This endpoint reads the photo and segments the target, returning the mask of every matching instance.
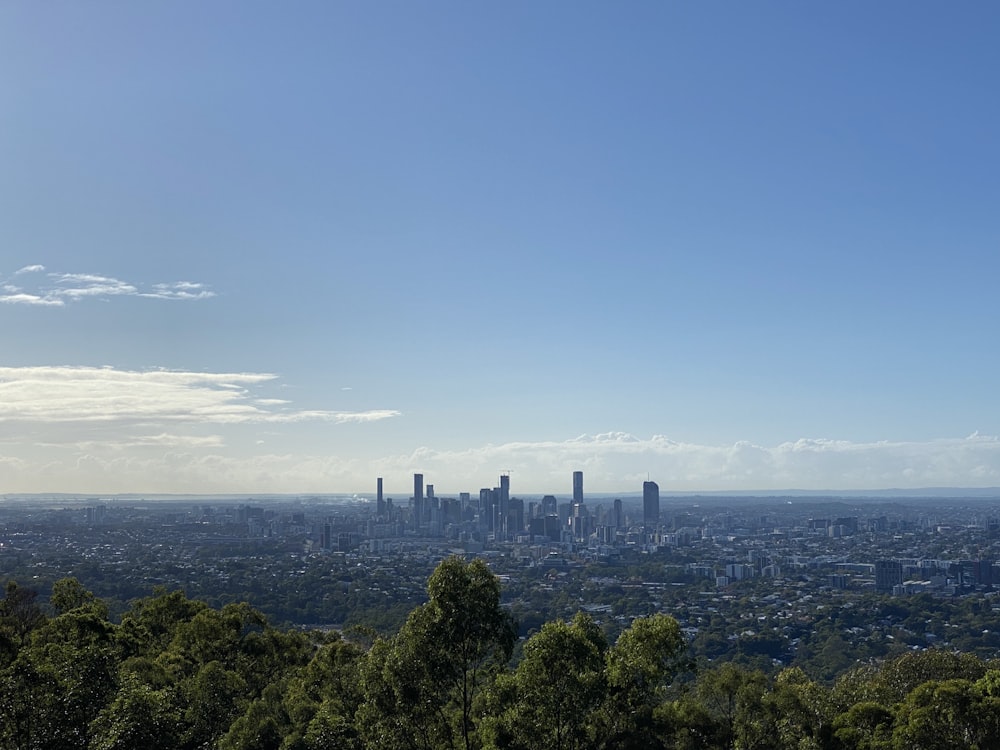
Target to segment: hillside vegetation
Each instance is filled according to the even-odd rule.
[[[48,612],[39,605],[35,592],[10,581],[0,605],[0,748],[42,750],[196,750],[363,750],[581,749],[680,748],[883,750],[1000,747],[1000,667],[980,656],[932,650],[914,651],[884,662],[855,666],[830,684],[817,683],[796,667],[771,675],[729,662],[695,664],[677,621],[663,613],[636,618],[612,641],[588,615],[544,623],[524,640],[500,598],[500,583],[483,561],[448,558],[427,579],[427,601],[411,610],[400,630],[388,638],[363,629],[340,633],[276,628],[246,603],[215,607],[164,588],[132,603],[117,623],[109,617],[107,606],[71,577],[54,584]]]

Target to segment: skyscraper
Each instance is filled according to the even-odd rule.
[[[541,506],[541,512],[543,516],[553,515],[557,515],[558,502],[556,497],[552,495],[546,495],[542,497]]]
[[[659,489],[657,484],[652,481],[645,481],[643,484],[643,522],[646,527],[655,527],[659,525],[660,506],[659,501]]]
[[[573,504],[583,503],[583,471],[575,471],[573,474]]]
[[[411,499],[411,506],[413,513],[413,519],[415,526],[419,526],[422,522],[424,501],[423,474],[414,474],[414,486],[413,495]]]
[[[510,508],[510,477],[508,473],[502,473],[499,478],[499,487],[495,488],[497,493],[496,520],[494,526],[494,530],[505,538],[510,531],[508,528],[508,516]]]
[[[881,560],[876,560],[874,565],[875,579],[875,590],[878,592],[888,593],[893,591],[894,586],[903,583],[903,573],[901,561],[895,560],[883,559]]]
[[[386,510],[383,495],[383,478],[378,476],[377,481],[376,510],[376,516],[380,518],[386,516]]]

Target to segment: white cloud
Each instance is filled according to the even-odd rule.
[[[169,284],[163,283],[153,284],[153,291],[140,294],[139,296],[151,298],[164,299],[189,300],[206,299],[216,295],[203,284],[184,281]]]
[[[106,455],[94,452],[50,464],[46,470],[53,478],[62,477],[61,486],[74,488],[65,491],[89,494],[127,492],[158,493],[260,493],[333,492],[339,487],[353,484],[354,477],[364,473],[365,467],[359,460],[285,454],[266,454],[249,457],[177,450],[153,455],[128,454]]]
[[[62,306],[66,303],[61,299],[50,295],[44,296],[35,295],[22,292],[0,296],[0,303],[9,304],[20,304],[50,306]]]
[[[318,445],[326,424],[368,423],[400,416],[390,408],[359,411],[296,409],[290,400],[270,398],[266,392],[282,385],[272,373],[208,373],[67,366],[63,367],[0,367],[0,479],[7,491],[130,492],[355,492],[373,486],[375,476],[385,477],[387,493],[399,489],[407,498],[413,472],[420,472],[444,494],[495,486],[500,471],[510,470],[514,492],[569,494],[572,471],[584,470],[586,492],[608,494],[638,491],[648,476],[665,491],[830,490],[1000,485],[1000,438],[982,435],[917,442],[885,441],[858,442],[821,438],[802,438],[767,446],[744,440],[716,446],[679,441],[660,434],[644,437],[620,431],[543,441],[516,441],[450,450],[428,446],[394,454],[361,453],[362,448],[347,442],[344,451]],[[286,453],[263,453],[264,436],[270,446],[285,446]],[[312,423],[314,431],[306,440],[299,426]],[[314,446],[300,453],[298,445]]]
[[[306,411],[294,412],[286,414],[276,415],[266,421],[281,422],[297,422],[313,420],[327,421],[337,423],[361,423],[377,421],[401,415],[399,411],[393,410],[370,410],[361,412]]]
[[[170,300],[198,300],[214,297],[215,293],[202,283],[183,281],[153,284],[147,288],[109,276],[87,273],[50,273],[45,274],[30,290],[6,283],[2,287],[10,293],[0,297],[0,302],[7,304],[62,306],[69,302],[90,298],[133,297]],[[17,270],[12,276],[18,277],[27,274],[39,274],[46,269],[41,265],[30,265]]]
[[[166,370],[134,371],[105,367],[0,367],[0,484],[6,491],[161,492],[295,491],[342,479],[339,460],[327,457],[247,455],[247,445],[260,446],[261,427],[281,425],[283,439],[295,440],[288,425],[313,422],[343,424],[383,420],[399,415],[395,410],[346,411],[324,410],[297,410],[285,399],[257,398],[259,389],[276,386],[277,375],[269,373],[204,373]]]
[[[59,288],[52,289],[50,293],[58,297],[67,297],[71,299],[93,296],[111,296],[134,295],[138,294],[138,288],[132,285],[113,278],[87,274],[51,274]]]
[[[126,440],[118,440],[111,438],[100,440],[81,440],[74,442],[36,442],[34,446],[49,449],[63,449],[68,448],[83,453],[95,452],[100,453],[105,452],[118,453],[139,448],[160,448],[164,447],[193,449],[204,448],[224,448],[225,442],[221,435],[208,435],[202,436],[162,432],[154,435],[139,434]]]
[[[659,434],[645,440],[626,433],[606,433],[597,435],[585,435],[563,441],[515,442],[454,451],[422,447],[408,454],[387,457],[373,462],[373,467],[381,476],[402,475],[420,471],[435,477],[440,487],[451,487],[453,482],[462,488],[494,482],[501,468],[511,468],[515,482],[526,492],[569,492],[571,471],[583,469],[587,488],[602,492],[625,492],[638,490],[647,476],[658,482],[662,489],[682,491],[737,490],[914,488],[936,486],[962,487],[1000,485],[1000,439],[978,435],[962,439],[945,439],[922,442],[880,442],[856,443],[842,440],[804,439],[766,447],[742,440],[725,446],[675,442]]]
[[[0,367],[0,422],[35,426],[49,424],[108,423],[155,425],[176,423],[194,424],[282,423],[318,420],[338,423],[371,421],[399,415],[395,410],[355,412],[311,410],[304,411],[287,408],[287,402],[253,398],[250,388],[276,379],[276,375],[264,373],[202,373],[162,370],[138,371],[85,367]]]
[[[175,424],[167,429],[113,442],[85,441],[52,446],[39,461],[18,456],[0,460],[0,477],[9,491],[124,492],[273,493],[355,492],[373,488],[375,476],[384,476],[387,495],[407,498],[412,486],[411,474],[418,471],[444,495],[496,485],[500,471],[510,470],[514,494],[571,493],[571,472],[583,469],[587,495],[638,492],[648,475],[666,492],[808,489],[839,490],[956,486],[995,486],[1000,484],[1000,439],[983,436],[915,442],[853,442],[840,440],[802,439],[768,447],[741,440],[725,446],[678,442],[659,435],[643,438],[623,433],[578,436],[564,441],[531,441],[489,444],[463,450],[439,450],[428,447],[384,458],[294,453],[245,453],[225,448],[217,435],[182,435]],[[250,439],[256,451],[265,441]]]
[[[995,438],[948,439],[918,443],[861,443],[816,439],[799,440],[768,448],[744,441],[718,447],[673,441],[661,436],[638,438],[621,432],[553,441],[490,444],[455,452],[422,447],[406,454],[373,459],[343,458],[333,455],[267,454],[250,456],[208,452],[178,445],[167,453],[122,452],[114,454],[91,451],[44,470],[54,476],[61,472],[68,476],[65,491],[222,492],[334,492],[361,491],[374,485],[374,476],[384,476],[389,497],[398,489],[404,499],[412,486],[411,473],[419,471],[445,495],[495,485],[500,471],[510,469],[514,493],[533,494],[548,492],[569,495],[572,470],[584,470],[587,494],[637,493],[648,474],[665,491],[918,488],[932,486],[986,486],[1000,483],[1000,442]]]

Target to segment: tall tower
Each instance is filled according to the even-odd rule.
[[[583,503],[583,471],[575,471],[573,474],[573,503],[576,504]]]
[[[501,533],[505,536],[508,532],[507,524],[510,505],[510,478],[509,473],[504,472],[500,476],[497,501],[496,514],[495,531]]]
[[[645,481],[643,484],[643,521],[645,526],[651,528],[656,527],[659,523],[660,508],[659,505],[659,489],[657,484],[652,481]]]
[[[383,495],[383,478],[378,476],[377,481],[376,506],[376,516],[380,518],[386,515],[386,511]]]
[[[480,525],[480,529],[487,529],[491,528],[492,519],[491,502],[490,494],[491,490],[488,488],[481,488],[480,491],[477,513],[479,517]]]
[[[411,505],[413,512],[414,525],[419,527],[423,517],[424,498],[423,479],[423,474],[417,474],[414,474],[414,486],[413,495],[411,499]]]
[[[558,514],[558,502],[556,497],[552,495],[544,495],[541,502],[542,511],[542,515],[547,516],[553,516]]]

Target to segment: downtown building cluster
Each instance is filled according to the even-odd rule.
[[[547,495],[527,501],[511,494],[510,471],[500,473],[497,486],[479,489],[478,496],[463,491],[456,497],[439,497],[421,472],[413,475],[413,491],[405,504],[398,504],[384,494],[382,477],[377,479],[375,502],[375,517],[369,522],[368,537],[374,539],[408,536],[447,537],[466,543],[549,541],[554,542],[577,543],[593,540],[608,545],[625,542],[628,536],[634,542],[655,534],[660,522],[660,498],[658,485],[652,481],[643,482],[642,517],[634,519],[628,516],[620,498],[614,498],[609,507],[602,504],[588,506],[584,499],[583,471],[573,471],[570,499]]]

